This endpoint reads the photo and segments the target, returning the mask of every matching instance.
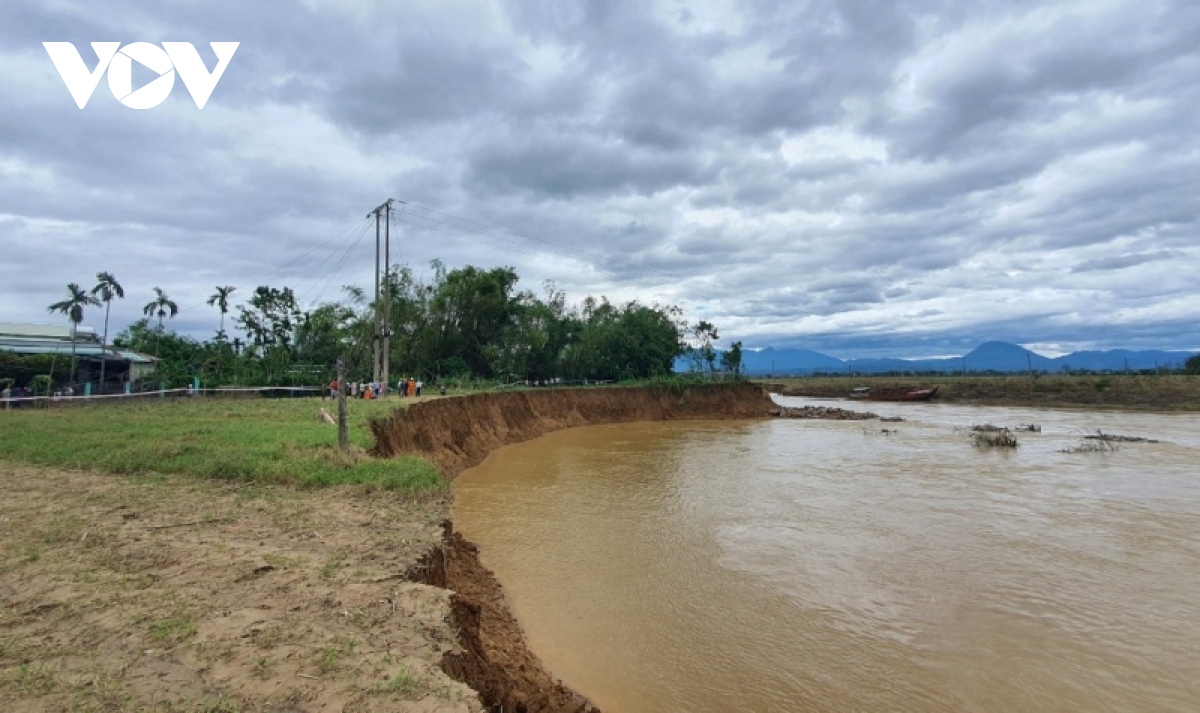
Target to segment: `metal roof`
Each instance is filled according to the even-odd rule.
[[[70,340],[72,332],[70,325],[55,325],[12,323],[0,323],[0,338],[10,337],[61,340]],[[99,340],[92,327],[79,326],[76,331],[76,337],[77,341]]]
[[[40,354],[50,355],[55,354],[69,356],[73,353],[69,342],[40,342],[12,340],[0,335],[0,351],[29,355]],[[76,344],[75,351],[75,356],[122,361],[129,361],[135,363],[153,363],[157,360],[154,357],[129,350],[124,350],[112,347],[103,350],[100,345],[86,342]]]

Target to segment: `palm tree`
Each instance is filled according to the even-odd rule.
[[[74,384],[76,365],[76,334],[78,326],[83,321],[83,311],[85,306],[97,306],[101,304],[96,298],[86,292],[75,283],[69,283],[67,287],[69,295],[67,299],[53,304],[48,307],[49,313],[60,313],[66,315],[72,324],[71,336],[72,354],[71,370],[69,383]]]
[[[215,293],[208,298],[207,303],[210,306],[217,306],[221,315],[220,328],[218,332],[218,337],[223,339],[224,335],[223,323],[225,315],[228,311],[230,295],[237,290],[232,286],[217,286]]]
[[[218,369],[217,380],[219,385],[222,376],[223,356],[223,343],[226,337],[223,326],[225,316],[228,311],[230,295],[237,290],[232,286],[217,286],[215,293],[208,298],[207,303],[210,306],[217,306],[221,315],[220,327],[217,336],[217,347]]]
[[[175,318],[179,311],[177,304],[168,297],[162,289],[156,286],[154,289],[156,296],[154,300],[144,306],[143,313],[148,317],[158,316],[158,337],[156,341],[155,357],[158,358],[159,346],[163,329],[163,317]]]
[[[104,303],[106,308],[102,346],[102,352],[106,351],[111,301],[115,298],[123,299],[125,295],[123,288],[115,279],[111,272],[99,272],[97,276],[97,284],[91,291],[92,296],[97,297]],[[106,353],[101,362],[100,387],[102,391],[105,383],[105,370],[107,358]]]

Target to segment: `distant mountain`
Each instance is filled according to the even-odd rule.
[[[1055,362],[1073,369],[1104,370],[1119,371],[1127,368],[1131,370],[1143,370],[1166,366],[1174,368],[1180,365],[1194,353],[1188,352],[1179,352],[1155,350],[1135,351],[1117,349],[1105,351],[1079,351],[1054,360]]]
[[[845,368],[845,363],[841,360],[815,351],[807,350],[786,349],[778,350],[769,347],[758,351],[743,351],[743,362],[746,367],[755,371],[768,370],[816,369],[835,370],[841,370]]]
[[[961,357],[917,360],[886,358],[843,360],[810,350],[769,348],[743,352],[743,370],[749,374],[796,375],[818,373],[958,372],[1023,372],[1032,369],[1042,372],[1058,372],[1071,370],[1114,371],[1130,370],[1135,371],[1159,368],[1179,368],[1194,352],[1152,350],[1138,351],[1119,349],[1104,351],[1081,351],[1054,358],[1046,357],[1015,344],[997,341],[985,342]],[[691,370],[691,362],[681,357],[676,362],[676,371],[685,372]]]

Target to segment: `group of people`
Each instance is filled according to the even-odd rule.
[[[382,395],[384,386],[381,382],[348,382],[346,395],[351,398],[361,398],[365,400],[379,399]],[[422,381],[411,378],[402,378],[397,383],[397,393],[402,397],[421,397],[424,385]],[[328,394],[331,398],[337,398],[339,382],[335,379],[329,383]]]

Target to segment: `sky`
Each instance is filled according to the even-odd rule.
[[[113,306],[113,332],[137,318],[158,285],[183,309],[170,327],[203,338],[216,331],[219,314],[203,303],[217,285],[235,285],[243,298],[258,285],[291,286],[306,306],[343,298],[342,284],[372,285],[375,230],[366,213],[389,198],[397,199],[392,259],[426,275],[434,258],[450,266],[513,266],[534,292],[550,279],[575,302],[588,295],[681,305],[689,319],[714,321],[725,343],[814,349],[840,357],[956,355],[992,339],[1019,343],[1051,356],[1083,348],[1200,349],[1200,7],[1194,0],[1084,0],[1080,2],[807,0],[529,0],[165,2],[6,0],[0,14],[0,321],[54,323],[45,306],[64,297],[68,281],[91,287],[99,270],[112,271],[128,293]],[[90,71],[97,42],[192,42],[211,71],[217,60],[208,42],[241,43],[203,110],[179,80],[163,104],[144,111],[123,106],[103,80],[81,111],[41,43],[73,42]],[[134,88],[157,75],[135,63]],[[84,323],[102,329],[102,311],[92,308]]]

